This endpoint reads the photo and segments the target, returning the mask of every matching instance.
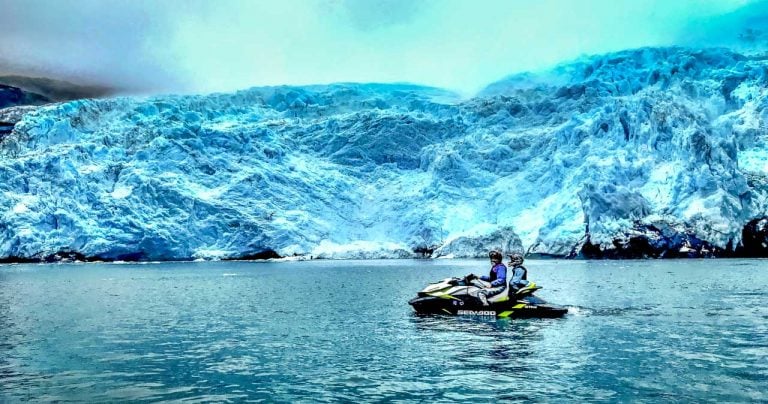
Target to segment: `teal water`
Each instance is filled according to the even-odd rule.
[[[768,401],[768,260],[676,260],[672,261],[529,261],[530,277],[545,288],[537,294],[550,302],[572,307],[563,319],[506,320],[416,316],[406,302],[427,283],[448,276],[487,271],[485,261],[325,261],[270,263],[226,262],[215,263],[23,265],[0,266],[0,402],[28,401],[270,401],[285,402],[308,401],[464,401],[485,402],[501,400],[573,401]]]

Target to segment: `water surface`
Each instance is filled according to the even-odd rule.
[[[768,401],[768,260],[576,261],[529,261],[530,278],[546,288],[537,294],[552,302],[572,307],[566,318],[523,320],[416,316],[406,302],[425,284],[448,276],[487,271],[485,261],[325,261],[273,263],[219,262],[212,263],[19,265],[0,266],[0,402],[35,401],[313,401],[492,401],[508,399],[547,401]]]

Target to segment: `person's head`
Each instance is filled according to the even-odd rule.
[[[503,258],[502,257],[501,253],[495,250],[491,250],[489,253],[489,257],[492,263],[501,263]]]
[[[512,266],[518,266],[523,264],[524,260],[523,256],[515,253],[516,254],[510,254],[509,257],[509,264]]]

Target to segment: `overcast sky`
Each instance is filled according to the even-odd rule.
[[[344,81],[367,82],[410,82],[453,89],[468,95],[505,76],[520,71],[542,69],[577,56],[645,46],[672,45],[711,41],[713,36],[701,28],[721,18],[767,2],[746,0],[277,0],[151,0],[0,0],[0,71],[26,73],[115,86],[134,92],[197,92],[228,91],[258,85],[326,83]]]

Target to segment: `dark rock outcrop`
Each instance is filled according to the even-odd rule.
[[[0,84],[0,109],[10,107],[22,105],[42,105],[51,102],[51,100],[44,96],[39,94],[23,90],[19,88],[11,86]]]

